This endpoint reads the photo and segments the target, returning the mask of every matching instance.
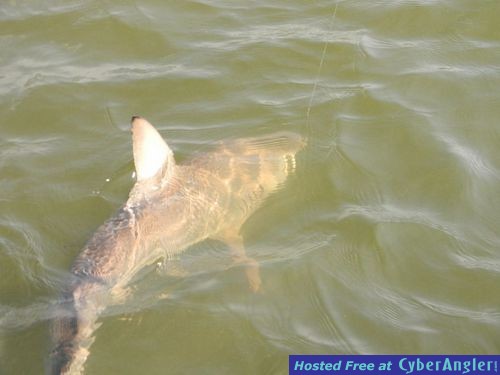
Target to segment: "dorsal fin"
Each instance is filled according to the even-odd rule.
[[[135,115],[131,120],[132,130],[133,154],[137,180],[138,182],[155,176],[163,167],[167,163],[172,163],[172,167],[175,162],[173,157],[173,153],[156,129],[145,119]]]

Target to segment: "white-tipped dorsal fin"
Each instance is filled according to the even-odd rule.
[[[145,119],[135,115],[131,120],[132,126],[133,154],[137,180],[138,182],[155,176],[163,167],[167,163],[174,163],[173,154],[171,150],[156,129]]]

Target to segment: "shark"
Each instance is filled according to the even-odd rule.
[[[52,375],[82,374],[103,311],[118,300],[127,286],[140,270],[158,261],[181,253],[192,245],[209,238],[224,242],[228,245],[234,262],[243,266],[251,290],[256,293],[262,288],[258,262],[246,254],[241,231],[242,225],[270,194],[279,189],[296,169],[296,155],[305,145],[305,140],[296,133],[280,132],[265,137],[245,138],[219,142],[213,151],[200,153],[184,164],[176,163],[173,152],[161,135],[145,118],[134,116],[131,120],[132,144],[136,180],[127,200],[112,217],[103,223],[90,238],[74,261],[70,271],[71,277],[64,289],[51,328],[52,348],[49,355],[48,373]]]

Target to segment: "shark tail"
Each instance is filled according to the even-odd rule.
[[[97,316],[90,311],[79,309],[72,292],[70,295],[65,295],[63,301],[59,304],[56,318],[51,323],[51,333],[53,345],[49,358],[50,361],[48,374],[53,375],[75,375],[82,374],[83,370],[83,366],[89,354],[89,348],[94,340],[93,333],[98,326],[95,323]]]
[[[50,354],[49,375],[60,375],[68,373],[69,370],[78,349],[76,338],[78,334],[78,319],[73,296],[70,296],[65,296],[64,300],[59,305],[57,311],[57,317],[52,321],[51,332],[53,343],[53,348]]]

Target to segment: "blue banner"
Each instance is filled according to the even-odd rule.
[[[320,375],[324,374],[335,375],[436,375],[442,374],[447,375],[479,375],[499,374],[500,355],[289,355],[289,375]]]

